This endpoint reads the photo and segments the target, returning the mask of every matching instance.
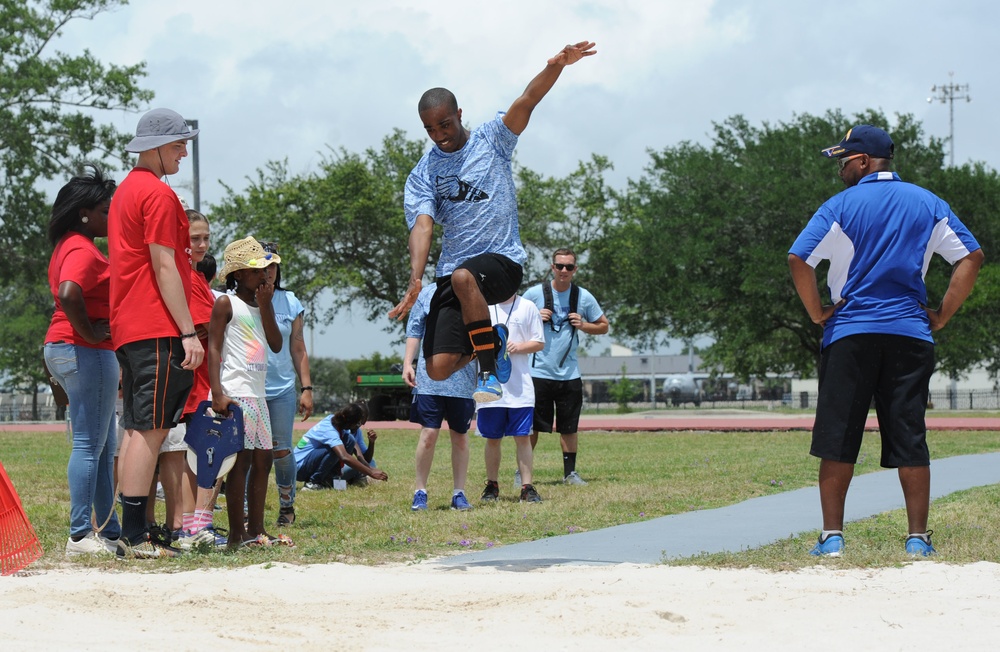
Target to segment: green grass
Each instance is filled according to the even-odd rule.
[[[808,455],[809,435],[802,432],[724,433],[582,433],[579,469],[590,484],[584,488],[563,486],[558,436],[543,434],[536,450],[535,483],[545,502],[531,505],[518,503],[512,484],[514,462],[513,443],[504,444],[500,504],[481,506],[477,501],[484,481],[482,440],[473,436],[467,493],[477,509],[462,514],[448,509],[451,491],[450,450],[447,435],[440,438],[428,489],[430,510],[411,514],[416,431],[386,430],[380,432],[377,459],[391,480],[345,491],[298,492],[296,525],[286,529],[298,547],[197,555],[140,565],[155,570],[183,570],[198,567],[232,567],[274,561],[297,563],[343,562],[369,564],[410,561],[623,524],[686,511],[718,507],[755,497],[815,485],[818,461]],[[42,565],[70,564],[114,568],[116,562],[94,559],[66,562],[63,553],[68,530],[69,499],[65,476],[69,447],[63,433],[0,433],[0,457],[17,489],[45,550]],[[851,555],[821,563],[805,555],[817,531],[757,550],[731,555],[703,556],[679,562],[721,567],[757,566],[779,570],[823,563],[853,566],[888,566],[906,561],[900,552],[905,523],[903,512],[893,512],[846,526]],[[977,560],[1000,561],[1000,521],[997,517],[1000,489],[989,487],[960,493],[934,503],[931,517],[940,560],[963,563]],[[928,436],[934,458],[1000,450],[1000,437],[994,432],[933,432]],[[857,470],[859,474],[878,470],[879,443],[877,433],[866,436]],[[270,487],[265,521],[272,533],[276,533],[277,496]],[[226,527],[225,512],[216,513],[216,525]],[[158,518],[163,519],[163,503],[157,504]]]

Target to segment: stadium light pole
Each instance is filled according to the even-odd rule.
[[[192,190],[193,194],[194,210],[201,212],[200,205],[200,176],[199,153],[199,139],[196,138],[190,141],[192,148],[191,157],[192,155]],[[197,119],[189,119],[185,121],[193,129],[197,129],[199,122]]]
[[[927,98],[928,104],[936,101],[949,104],[949,134],[950,166],[954,168],[954,103],[956,99],[971,102],[971,97],[968,92],[969,88],[969,84],[955,84],[953,81],[954,72],[949,72],[949,83],[941,85],[935,85],[931,87],[932,96]]]

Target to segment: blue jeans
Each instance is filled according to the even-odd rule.
[[[321,447],[310,451],[301,461],[297,468],[297,480],[304,482],[310,482],[327,487],[332,486],[333,479],[339,476],[341,461],[339,457],[332,448],[325,448]]]
[[[44,357],[49,371],[69,397],[69,411],[72,427],[73,444],[67,469],[70,497],[70,536],[85,536],[92,531],[91,513],[93,508],[99,527],[110,517],[101,535],[113,539],[120,536],[121,529],[115,509],[113,478],[114,453],[116,449],[117,425],[114,418],[119,381],[119,367],[114,351],[64,343],[50,344],[44,346]]]
[[[282,451],[289,451],[284,457],[275,457],[274,462],[275,478],[279,496],[279,504],[281,508],[291,508],[294,504],[296,488],[295,480],[296,468],[294,457],[292,453],[293,428],[298,406],[298,397],[294,386],[277,396],[267,400],[267,405],[270,416],[272,432],[274,443],[273,449],[275,453]]]

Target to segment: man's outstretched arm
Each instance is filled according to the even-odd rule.
[[[409,237],[408,246],[410,254],[410,263],[411,271],[407,291],[403,298],[388,314],[389,318],[400,320],[406,317],[416,300],[422,288],[422,280],[429,254],[433,233],[433,220],[429,215],[421,214],[417,218]]]
[[[515,134],[520,135],[526,127],[532,112],[553,86],[565,66],[570,65],[585,57],[596,54],[595,43],[587,41],[582,41],[574,45],[567,45],[556,55],[548,60],[546,67],[530,82],[520,97],[515,100],[503,117],[504,124]]]

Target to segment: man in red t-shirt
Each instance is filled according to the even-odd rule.
[[[147,494],[155,468],[159,449],[169,430],[179,422],[193,379],[193,373],[205,356],[188,306],[191,290],[189,221],[176,194],[161,178],[178,172],[181,159],[187,156],[187,141],[198,135],[178,113],[167,109],[153,109],[141,117],[134,138],[125,149],[139,154],[137,164],[119,187],[109,210],[109,233],[111,336],[122,371],[123,408],[122,425],[130,434],[120,454],[119,474],[122,497],[122,534],[117,555],[148,559],[175,555],[177,550],[151,541],[145,518]]]

